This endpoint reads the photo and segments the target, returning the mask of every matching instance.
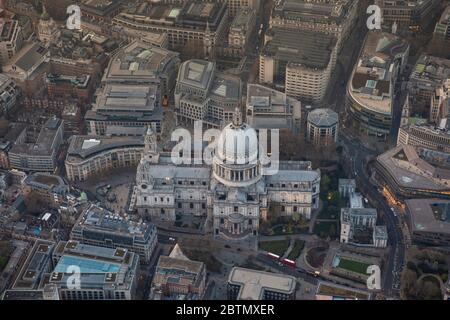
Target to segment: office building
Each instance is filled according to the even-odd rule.
[[[450,198],[450,168],[447,154],[418,147],[418,148],[408,145],[400,145],[378,156],[375,164],[376,178],[381,184],[389,189],[391,193],[400,198],[435,197],[444,198]]]
[[[71,181],[84,181],[92,177],[110,173],[117,168],[137,166],[142,156],[144,148],[144,138],[131,136],[83,136],[75,135],[70,138],[70,143],[65,163],[67,178]]]
[[[316,103],[320,103],[325,95],[331,75],[336,63],[336,40],[333,36],[321,33],[310,31],[290,29],[273,28],[266,32],[265,44],[260,55],[260,67],[259,82],[263,84],[273,85],[277,88],[284,88],[287,95],[300,100]]]
[[[248,269],[233,266],[228,277],[227,294],[227,300],[234,300],[295,300],[296,289],[297,285],[296,278],[292,276]]]
[[[338,131],[339,121],[337,113],[330,109],[324,109],[320,108],[312,111],[308,113],[307,122],[307,140],[317,146],[322,146],[326,147],[334,145],[338,139]]]
[[[40,202],[45,203],[49,207],[56,209],[58,209],[61,203],[65,202],[69,193],[69,185],[65,182],[63,178],[57,175],[53,175],[44,173],[33,173],[26,177],[23,183],[23,191],[26,196],[30,196],[32,194],[39,198]]]
[[[52,255],[55,245],[53,242],[42,240],[36,240],[34,243],[21,267],[19,272],[11,288],[13,290],[38,290],[41,282],[43,280],[44,274],[50,272],[52,268]]]
[[[145,264],[149,262],[157,243],[156,227],[150,223],[132,221],[127,217],[123,217],[91,203],[81,214],[71,232],[71,239],[83,243],[102,247],[115,248],[124,248],[136,253],[140,256],[140,261]]]
[[[55,267],[45,280],[50,284],[56,286],[60,300],[131,300],[136,298],[136,291],[139,266],[139,255],[125,248],[107,248],[83,244],[77,241],[60,241],[53,252],[52,259]],[[74,266],[80,269],[79,288],[68,287],[71,284],[70,277],[73,273]]]
[[[163,33],[167,33],[169,38],[169,48],[172,50],[182,50],[189,46],[198,50],[202,50],[205,56],[213,57],[215,49],[226,37],[226,25],[228,18],[228,11],[224,3],[188,0],[183,2],[179,1],[146,4],[131,12],[123,12],[117,15],[113,20],[114,25],[122,26],[141,31],[147,31]]]
[[[7,64],[18,51],[22,48],[23,42],[23,36],[19,21],[10,19],[0,18],[0,64],[3,66]]]
[[[115,16],[120,13],[123,2],[122,0],[82,0],[80,6],[82,19],[99,23],[110,23]]]
[[[417,31],[425,29],[433,19],[433,17],[437,12],[440,2],[439,0],[376,0],[375,4],[381,8],[383,25],[384,25],[390,28],[395,22],[399,27],[408,29],[413,31]]]
[[[256,130],[261,129],[274,129],[287,130],[296,135],[300,133],[302,116],[301,102],[288,96],[284,93],[258,84],[247,84],[247,91],[246,114],[246,120],[249,125]]]
[[[120,50],[109,63],[102,80],[102,85],[92,109],[87,111],[85,118],[88,126],[88,130],[91,135],[105,135],[109,126],[120,126],[126,128],[151,126],[156,133],[161,134],[163,113],[162,106],[162,99],[167,98],[174,86],[179,63],[178,54],[140,41],[135,41]]]
[[[262,0],[219,0],[219,2],[223,2],[227,5],[228,13],[229,17],[232,18],[236,17],[245,8],[250,8],[256,11],[258,14],[260,9]]]
[[[209,127],[220,128],[231,121],[235,109],[241,107],[241,99],[242,93],[241,82],[238,77],[221,73],[216,70],[216,63],[203,60],[189,60],[181,64],[178,75],[175,91],[175,110],[178,121],[189,124],[191,124],[195,121],[203,121],[203,124]]]
[[[373,31],[368,33],[364,44],[364,48],[354,69],[351,79],[347,88],[347,111],[353,120],[353,124],[359,131],[368,135],[373,135],[386,138],[390,133],[392,125],[395,84],[407,61],[409,53],[409,44],[404,40],[391,34],[377,31]]]
[[[26,140],[19,143],[16,142],[8,152],[10,168],[26,171],[36,171],[53,173],[57,166],[57,157],[61,143],[63,142],[63,123],[60,119],[52,118],[45,122],[40,131],[36,139],[33,141]]]
[[[193,261],[186,257],[177,243],[168,256],[160,255],[156,268],[152,284],[152,293],[153,299],[162,300],[167,299],[202,300],[206,286],[206,268],[204,262]]]
[[[405,201],[407,216],[407,224],[413,241],[418,244],[436,246],[442,246],[447,247],[450,243],[450,200],[435,199],[410,199]]]
[[[5,75],[0,73],[0,111],[2,114],[6,114],[15,109],[17,101],[21,93],[20,89],[12,79]]]
[[[270,19],[270,27],[277,27],[288,28],[296,30],[305,30],[332,35],[337,39],[338,52],[351,32],[352,28],[356,22],[358,5],[358,1],[352,0],[332,0],[328,1],[318,0],[280,0],[275,2],[275,6]]]
[[[450,121],[444,121],[443,124],[446,124],[442,127],[436,127],[431,125],[425,124],[409,124],[400,128],[398,134],[397,145],[407,145],[424,148],[436,151],[450,154],[450,130],[449,132]]]
[[[408,84],[408,91],[411,98],[412,105],[411,108],[420,111],[428,111],[433,97],[436,93],[436,90],[442,87],[447,82],[450,77],[450,60],[445,59],[424,54],[422,54],[419,58],[410,77]]]
[[[229,30],[228,39],[228,44],[230,49],[235,57],[241,57],[247,53],[249,48],[250,48],[256,34],[256,10],[248,7],[245,7],[240,9],[238,14],[233,20]]]

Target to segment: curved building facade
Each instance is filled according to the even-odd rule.
[[[390,134],[393,116],[394,92],[395,85],[398,76],[406,63],[409,52],[409,45],[403,40],[391,34],[375,31],[377,32],[369,32],[365,42],[363,51],[355,68],[347,89],[347,111],[352,118],[354,126],[363,132],[369,135],[376,135],[380,137],[386,137]]]
[[[105,173],[116,168],[137,166],[142,156],[144,149],[144,139],[136,137],[107,137],[85,136],[72,136],[66,160],[65,161],[66,173],[69,180],[74,181],[84,181],[93,176]]]

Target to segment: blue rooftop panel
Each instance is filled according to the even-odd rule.
[[[67,272],[69,266],[79,266],[81,273],[118,273],[120,266],[117,264],[111,263],[98,261],[90,259],[76,257],[70,256],[63,256],[59,261],[54,271],[55,272],[63,272],[61,273]]]

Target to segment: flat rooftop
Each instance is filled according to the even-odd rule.
[[[229,284],[235,284],[241,286],[238,296],[238,300],[263,300],[264,290],[274,291],[286,294],[291,294],[295,291],[296,285],[296,277],[285,275],[266,272],[248,269],[237,267],[233,267],[230,273],[228,280]]]
[[[414,231],[443,233],[450,234],[450,200],[436,199],[411,199],[407,200],[404,200],[410,214],[411,224]]]
[[[413,189],[434,190],[441,191],[450,190],[449,186],[445,186],[444,182],[440,183],[434,181],[432,177],[435,169],[431,164],[420,158],[412,146],[408,146],[400,145],[378,156],[377,160],[396,182],[399,185],[403,187]],[[423,172],[429,171],[429,175]]]
[[[275,16],[280,16],[287,19],[294,19],[317,22],[318,21],[327,21],[331,20],[340,23],[344,20],[350,10],[351,7],[356,4],[356,0],[331,0],[327,1],[295,0],[281,0],[276,2],[274,13]]]
[[[93,204],[81,214],[76,226],[97,230],[101,232],[114,233],[118,235],[122,235],[128,237],[142,237],[146,238],[154,229],[154,225],[143,222],[141,223],[129,220],[128,217],[124,217]]]
[[[144,136],[116,136],[112,137],[102,136],[81,136],[75,135],[70,138],[70,143],[67,156],[67,160],[70,162],[75,162],[80,161],[98,154],[112,149],[138,147],[139,149],[144,147]]]
[[[391,115],[392,111],[393,88],[395,79],[393,74],[395,70],[394,65],[397,55],[406,53],[409,47],[408,43],[404,40],[392,34],[381,32],[369,32],[366,38],[363,51],[359,58],[358,64],[354,71],[351,82],[351,93],[354,99],[358,101],[367,108],[376,112]]]
[[[315,69],[326,69],[330,62],[331,54],[335,50],[336,42],[336,37],[329,35],[312,31],[274,28],[267,31],[266,38],[270,35],[270,40],[268,40],[262,52],[262,56],[268,56],[280,61],[296,64]]]
[[[153,81],[165,73],[168,67],[173,60],[178,58],[179,54],[150,44],[142,41],[136,40],[119,51],[110,62],[108,67],[105,73],[104,80],[109,81],[119,81],[128,79],[136,81]]]

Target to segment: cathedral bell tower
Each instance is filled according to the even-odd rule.
[[[209,20],[208,22],[207,20],[205,33],[204,40],[204,56],[207,58],[205,59],[210,61],[213,57],[213,45],[214,39],[213,41],[214,34],[211,32],[209,24]]]
[[[144,156],[149,162],[154,163],[158,163],[159,161],[159,155],[157,145],[157,140],[156,135],[149,125],[144,140]]]

